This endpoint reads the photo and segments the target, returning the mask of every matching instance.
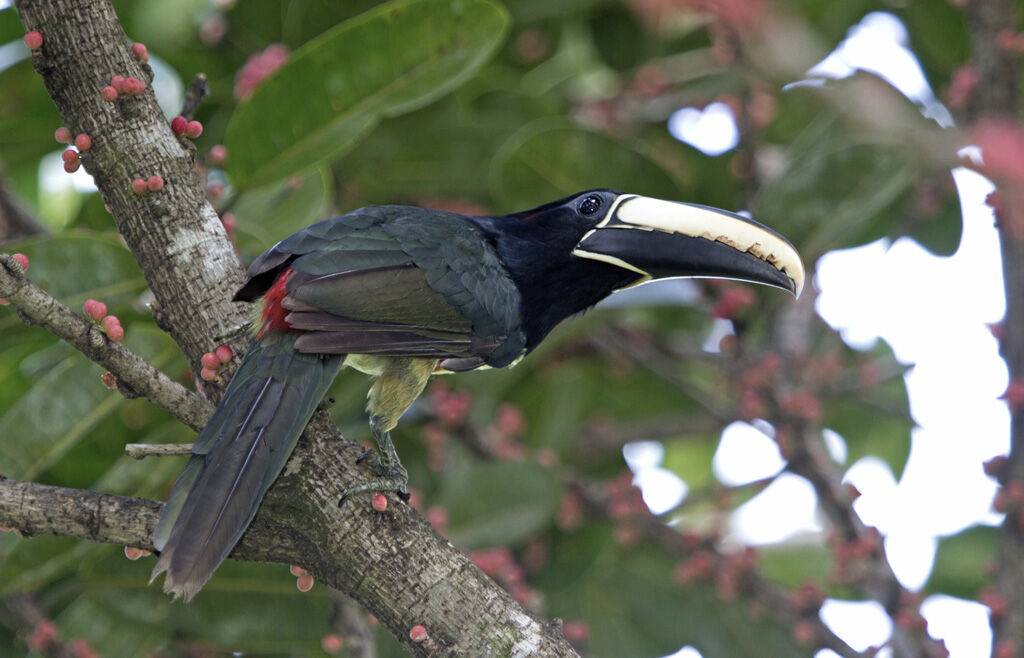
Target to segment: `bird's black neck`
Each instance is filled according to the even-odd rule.
[[[531,222],[529,217],[521,214],[500,217],[474,217],[470,218],[486,235],[498,252],[520,292],[522,305],[522,329],[527,337],[526,350],[531,351],[561,321],[590,308],[613,291],[634,281],[637,275],[620,267],[571,255],[581,236],[567,226],[565,231],[555,222]]]

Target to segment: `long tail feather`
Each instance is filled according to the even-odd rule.
[[[160,556],[151,578],[167,571],[163,590],[190,600],[203,586],[232,549],[251,522],[267,490],[280,473],[301,432],[338,371],[344,357],[303,354],[294,351],[295,335],[270,332],[251,346],[219,406],[193,445],[193,454],[170,495],[153,537]]]

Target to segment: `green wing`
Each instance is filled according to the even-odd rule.
[[[371,207],[311,226],[282,241],[254,262],[237,299],[250,299],[264,291],[284,266],[292,267],[284,306],[293,312],[287,317],[292,326],[305,332],[296,342],[297,350],[322,353],[368,354],[451,359],[450,365],[464,370],[486,364],[500,368],[520,356],[526,340],[519,328],[519,292],[483,234],[467,218],[451,213],[400,206]]]

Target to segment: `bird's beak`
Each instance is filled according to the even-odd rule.
[[[676,277],[717,277],[743,280],[785,289],[799,296],[804,283],[804,269],[797,251],[785,238],[757,222],[736,214],[701,205],[667,201],[624,193],[616,198],[605,217],[580,240],[573,252],[575,256],[609,263],[638,273],[641,282],[655,278]]]

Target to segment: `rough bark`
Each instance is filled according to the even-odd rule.
[[[108,0],[20,0],[14,4],[26,30],[39,30],[45,41],[33,61],[71,134],[90,134],[93,145],[82,157],[154,294],[161,326],[167,329],[197,371],[200,356],[246,319],[246,308],[228,301],[241,280],[240,265],[194,169],[195,148],[172,134],[150,89],[151,70],[132,57],[127,39]],[[326,414],[319,411],[235,554],[235,558],[303,565],[320,581],[351,595],[370,611],[415,655],[574,656],[574,651],[554,628],[538,622],[409,507],[395,500],[381,515],[358,499],[338,509],[340,493],[368,475],[353,465],[362,448],[341,439]],[[160,504],[8,481],[0,483],[0,523],[32,533],[52,533],[147,547]],[[105,102],[99,92],[115,74],[139,78],[148,85],[144,95]],[[139,197],[131,191],[132,179],[162,175],[165,189]],[[430,639],[413,644],[407,632],[415,624],[425,625]]]

